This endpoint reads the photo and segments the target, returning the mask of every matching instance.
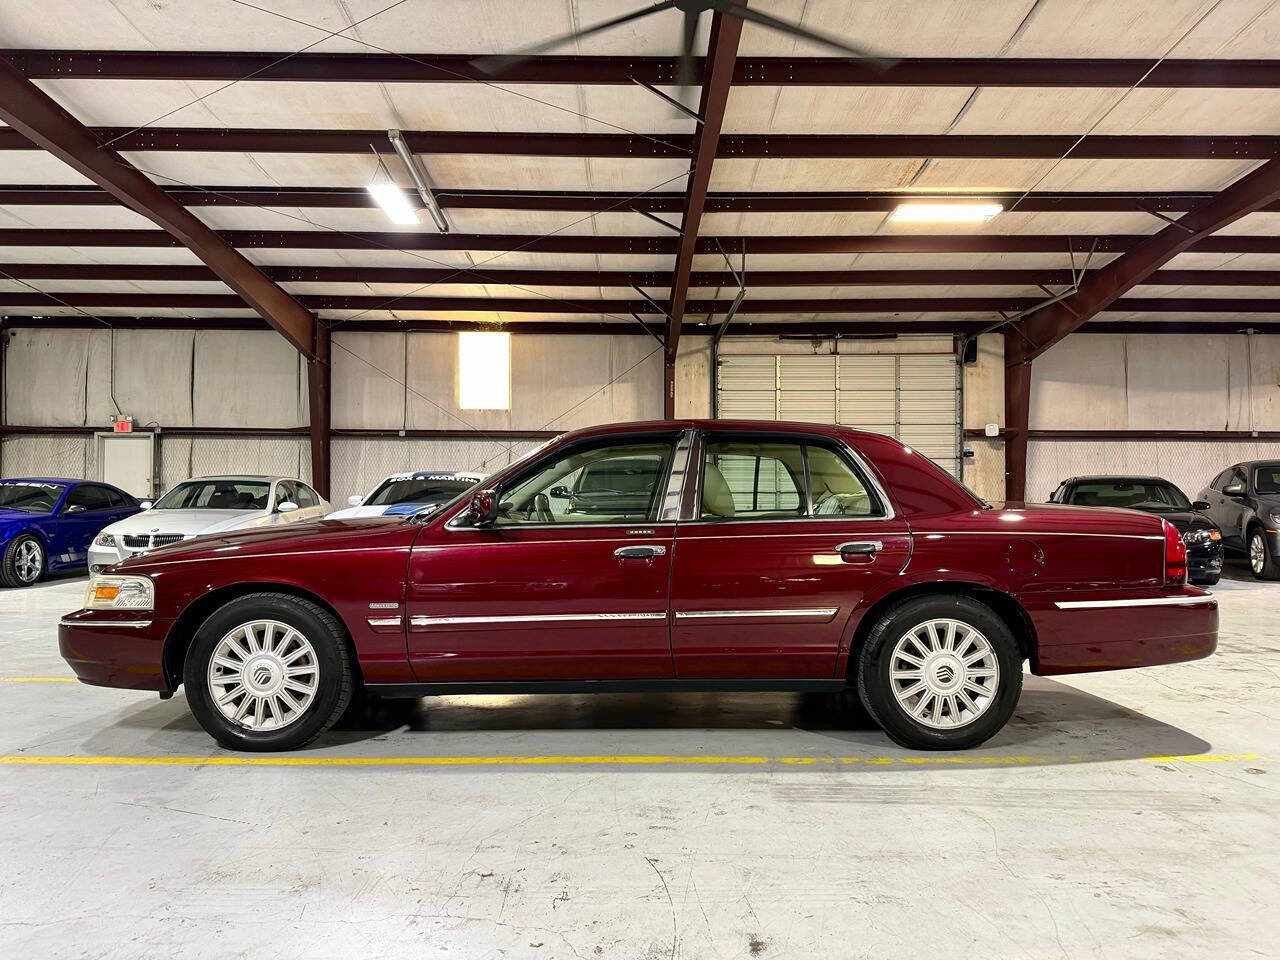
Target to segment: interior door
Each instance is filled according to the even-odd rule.
[[[825,441],[737,434],[709,435],[704,446],[695,518],[683,520],[678,529],[672,583],[672,647],[678,678],[830,679],[834,675],[851,612],[865,594],[904,568],[911,549],[908,524],[893,516],[889,502],[849,451]]]
[[[465,507],[427,542],[415,545],[410,560],[407,595],[409,657],[418,680],[425,682],[469,682],[668,678],[673,674],[668,625],[668,592],[679,494],[667,488],[683,479],[683,468],[675,469],[676,435],[626,435],[551,449],[497,489],[498,516],[491,526],[466,526]]]

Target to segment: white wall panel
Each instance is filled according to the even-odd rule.
[[[334,331],[332,351],[332,424],[334,428],[402,428],[405,424],[405,375],[406,335],[395,333],[369,333]]]
[[[85,386],[90,350],[90,330],[55,331],[51,330],[17,329],[10,332],[11,339],[5,349],[5,419],[7,424],[51,426],[83,426],[85,422]]]
[[[293,427],[307,422],[306,397],[306,372],[300,354],[276,332],[202,331],[196,334],[196,358],[194,382],[194,424],[202,426],[244,427]]]

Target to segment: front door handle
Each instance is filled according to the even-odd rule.
[[[660,556],[666,556],[667,548],[662,545],[628,545],[616,549],[613,554],[620,559],[648,559]]]
[[[851,541],[842,543],[837,546],[836,551],[842,558],[849,559],[853,557],[867,557],[874,559],[876,554],[883,549],[883,542],[876,540],[869,540],[865,541]]]

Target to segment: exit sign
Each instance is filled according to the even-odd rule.
[[[133,417],[117,417],[113,419],[113,431],[116,433],[130,433],[133,429]]]

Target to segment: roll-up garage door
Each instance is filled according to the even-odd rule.
[[[959,471],[958,365],[951,353],[905,353],[870,355],[726,355],[719,358],[717,373],[717,414],[721,418],[802,421],[837,423],[897,437],[958,477]]]

